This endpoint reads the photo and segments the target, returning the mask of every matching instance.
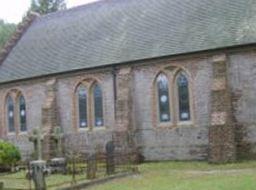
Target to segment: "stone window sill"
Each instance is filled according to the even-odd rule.
[[[106,130],[106,127],[104,126],[100,127],[95,127],[89,128],[91,127],[83,128],[79,128],[79,131],[82,132],[88,132],[99,131]]]
[[[188,121],[184,122],[179,122],[176,124],[170,123],[158,124],[158,127],[157,125],[156,130],[167,129],[173,129],[185,127],[189,128],[190,127],[195,127],[194,123],[191,121]]]
[[[28,134],[27,130],[26,132],[21,132],[17,135],[23,136],[27,136]]]

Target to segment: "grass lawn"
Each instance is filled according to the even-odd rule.
[[[25,171],[15,173],[6,175],[0,175],[0,181],[3,182],[4,182],[4,187],[10,189],[29,189],[30,185],[33,189],[33,183],[31,180],[31,184],[28,182],[30,181],[25,178]],[[54,174],[47,177],[46,180],[47,185],[50,190],[56,189],[56,185],[61,185],[61,184],[65,185],[69,185],[72,180],[72,176],[70,175],[66,175]],[[78,182],[82,180],[85,181],[85,175],[78,175],[77,174],[76,179]]]
[[[245,162],[233,164],[217,165],[210,165],[204,162],[167,162],[151,163],[147,163],[140,165],[140,175],[115,180],[106,184],[91,187],[89,190],[256,190],[256,161],[251,161],[249,162]]]

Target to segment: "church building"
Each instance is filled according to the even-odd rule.
[[[27,16],[19,26],[0,54],[0,138],[11,142],[19,147],[24,158],[33,152],[33,144],[28,139],[34,128],[41,127],[43,131],[43,154],[46,159],[52,157],[52,133],[57,126],[63,130],[63,146],[85,153],[89,153],[100,147],[104,151],[107,142],[113,141],[120,151],[136,151],[145,161],[162,160],[208,160],[212,162],[224,162],[256,158],[256,0],[103,0],[94,3],[42,16],[32,13]]]

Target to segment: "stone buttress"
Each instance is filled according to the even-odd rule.
[[[113,134],[113,140],[115,144],[117,151],[122,152],[128,153],[137,149],[135,147],[134,130],[132,113],[132,109],[133,100],[132,98],[133,82],[132,68],[128,67],[126,68],[122,68],[116,71],[116,90],[115,111],[116,114],[115,117],[116,122],[115,127]]]
[[[43,144],[43,158],[47,160],[55,156],[55,143],[53,137],[52,139],[52,134],[53,132],[55,127],[59,126],[59,116],[57,104],[57,97],[56,93],[57,89],[56,84],[56,79],[53,79],[46,82],[46,98],[43,104],[42,109],[42,127],[44,135]]]
[[[232,119],[231,106],[231,97],[230,88],[228,84],[228,63],[226,55],[219,55],[212,58],[212,62],[213,72],[213,80],[211,88],[211,109],[209,135],[209,156],[208,161],[214,163],[220,163],[231,162],[236,160],[236,153],[235,134],[235,130]]]

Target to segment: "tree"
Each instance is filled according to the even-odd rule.
[[[1,50],[1,49],[7,41],[12,35],[14,32],[16,28],[16,25],[14,24],[7,23],[0,19],[0,52]]]
[[[32,0],[31,3],[30,11],[33,11],[41,14],[42,15],[47,14],[53,12],[55,12],[59,10],[63,10],[66,9],[66,5],[65,0]]]

